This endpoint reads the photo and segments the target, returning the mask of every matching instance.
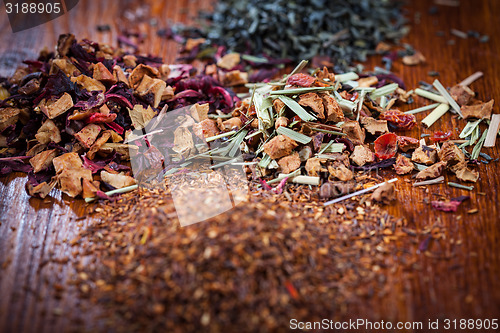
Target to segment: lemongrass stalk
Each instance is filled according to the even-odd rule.
[[[326,87],[306,87],[302,88],[284,89],[272,91],[269,93],[271,96],[278,95],[294,95],[306,93],[311,92],[332,91],[334,90],[334,86],[330,86]]]
[[[303,134],[297,132],[291,129],[287,128],[283,126],[281,126],[275,131],[279,134],[284,135],[288,137],[293,140],[302,144],[306,144],[310,142],[312,138]]]
[[[318,153],[317,155],[321,154],[327,150],[327,149],[335,142],[332,140],[326,144]]]
[[[470,138],[469,145],[470,146],[476,143],[476,141],[480,138],[481,134],[481,132],[479,126],[477,126],[472,133]]]
[[[361,190],[355,192],[341,197],[324,203],[324,206],[330,205],[350,198],[356,196],[372,191],[383,185],[387,183],[392,183],[397,181],[398,180],[396,177],[385,182],[377,184],[368,188]]]
[[[406,114],[414,114],[429,110],[437,107],[438,105],[439,107],[439,103],[436,103],[428,105],[422,107],[411,110],[404,112]]]
[[[294,176],[296,177],[289,178],[288,181],[296,184],[309,185],[318,186],[320,183],[320,177],[308,176]]]
[[[236,131],[232,130],[234,131],[231,131],[217,135],[210,137],[206,138],[206,142],[210,142],[218,139],[232,135],[236,133]]]
[[[235,162],[231,163],[231,165],[240,166],[246,166],[255,165],[259,163],[257,162]]]
[[[231,160],[226,161],[210,166],[210,169],[216,169],[224,166],[227,165],[231,164],[237,161],[237,156],[236,158],[232,158]]]
[[[266,89],[262,88],[263,90],[255,93],[254,98],[254,103],[258,119],[259,124],[259,128],[262,132],[273,126],[273,121],[272,112],[273,108],[272,99],[269,97],[264,97],[267,91]]]
[[[492,115],[490,124],[488,130],[488,134],[486,137],[485,144],[484,142],[484,147],[494,147],[495,145],[496,137],[500,127],[500,114],[496,114]]]
[[[110,196],[116,194],[121,194],[129,192],[134,190],[138,188],[138,187],[137,183],[136,185],[133,185],[125,187],[118,189],[112,190],[104,193],[108,196]],[[97,199],[97,197],[93,197],[91,198],[85,198],[86,203],[92,202],[93,201]]]
[[[277,97],[289,108],[298,116],[304,121],[313,121],[317,119],[316,117],[310,114],[299,104],[291,98],[286,96],[281,95],[281,96]]]
[[[441,176],[434,179],[417,182],[416,182],[412,185],[413,187],[430,185],[442,183],[444,182],[444,176]]]
[[[359,86],[355,88],[356,91],[360,91],[371,92],[377,89],[373,87],[359,87]]]
[[[339,101],[338,102],[338,103],[345,115],[346,114],[352,114],[354,111],[356,107],[356,103],[343,99]]]
[[[232,160],[232,158],[223,156],[211,155],[201,154],[199,154],[194,156],[190,159],[192,160],[201,159],[210,159],[216,161],[225,161]]]
[[[358,80],[359,78],[358,74],[357,74],[354,72],[346,72],[348,73],[340,74],[336,74],[335,77],[335,81],[341,82],[342,83],[348,81],[354,80]]]
[[[470,85],[471,84],[475,81],[483,76],[483,72],[479,71],[478,71],[468,77],[459,83],[459,85],[466,86]]]
[[[468,122],[462,131],[459,135],[460,138],[465,138],[472,134],[482,120],[483,119],[479,119],[473,122]]]
[[[284,76],[279,82],[277,82],[278,85],[283,86],[286,82],[289,77],[299,72],[306,67],[309,62],[306,60],[302,60],[289,74]]]
[[[362,109],[366,93],[367,92],[363,90],[360,95],[357,107],[357,116],[356,121],[358,121],[359,123],[360,113]]]
[[[460,107],[457,103],[451,96],[437,78],[433,83],[434,86],[440,93],[448,102],[454,111],[454,112],[458,113],[463,119],[463,116],[461,112]]]
[[[447,104],[440,104],[437,108],[432,111],[429,115],[422,120],[422,124],[426,127],[428,128],[433,124],[449,110],[449,105]]]
[[[448,104],[448,102],[443,96],[432,93],[428,91],[424,90],[420,88],[416,88],[418,89],[415,89],[415,93],[419,96],[435,101],[441,103]]]
[[[393,93],[398,87],[398,84],[396,83],[392,83],[379,88],[378,88],[372,92],[371,91],[370,97],[373,99]]]
[[[320,184],[320,179],[319,177],[311,176],[304,176],[300,175],[300,169],[288,174],[282,174],[280,173],[277,178],[267,182],[269,184],[279,182],[284,179],[288,177],[287,182],[290,182],[298,184],[309,185],[314,185],[316,186]]]
[[[382,109],[385,110],[385,108],[387,104],[387,98],[385,95],[381,97],[380,100],[379,104]]]
[[[350,80],[348,81],[344,81],[343,84],[348,85],[353,88],[357,88],[359,85],[360,84],[356,81]]]
[[[298,169],[288,174],[282,174],[280,173],[277,178],[267,181],[267,184],[271,184],[278,183],[285,178],[291,179],[292,178],[300,175],[301,171],[302,170]]]
[[[272,160],[270,156],[266,154],[264,154],[263,158],[261,160],[258,165],[260,166],[258,167],[264,168],[264,169],[268,167],[268,166],[271,162],[271,160]]]
[[[474,148],[473,149],[471,153],[471,159],[476,160],[479,156],[481,150],[485,141],[488,131],[488,129],[486,129],[481,137]]]
[[[225,114],[221,115],[217,114],[210,114],[209,113],[208,118],[213,119],[221,118],[222,119],[228,119],[233,117],[232,114]]]
[[[245,87],[250,89],[257,88],[261,88],[268,85],[270,83],[248,83],[244,85]]]
[[[310,128],[313,130],[319,132],[335,135],[342,136],[347,136],[347,134],[345,133],[335,131],[327,130],[319,128]]]
[[[255,132],[250,134],[245,137],[245,140],[247,140],[253,137],[262,133],[262,132],[258,130],[258,131]]]
[[[331,153],[341,153],[343,150],[345,146],[343,143],[333,143],[333,141],[330,141],[319,153],[318,151],[318,155],[320,155],[326,152]]]
[[[240,146],[248,132],[246,129],[238,134],[237,135],[233,142],[231,143],[232,145],[231,149],[229,151],[229,156],[233,158],[240,149]]]
[[[454,187],[466,190],[470,190],[469,191],[474,189],[474,186],[468,186],[453,182],[447,182],[448,185]]]

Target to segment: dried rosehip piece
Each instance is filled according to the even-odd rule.
[[[447,140],[451,137],[452,133],[451,131],[446,132],[438,131],[437,131],[433,133],[433,134],[430,138],[431,141],[436,142],[442,142]]]
[[[302,87],[311,87],[314,83],[316,80],[315,78],[309,75],[301,73],[296,74],[292,75],[287,79],[287,85],[290,85]]]
[[[406,114],[398,110],[388,110],[380,115],[379,119],[386,120],[393,125],[399,128],[404,130],[408,130],[412,128],[417,124],[415,116],[411,114]]]
[[[392,157],[396,155],[397,149],[397,135],[393,133],[387,133],[382,135],[376,139],[374,143],[375,155],[380,159],[387,159]]]

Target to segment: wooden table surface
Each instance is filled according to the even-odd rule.
[[[411,271],[395,270],[393,281],[401,292],[397,301],[405,311],[399,316],[401,320],[427,320],[431,314],[443,318],[500,318],[500,213],[498,198],[500,163],[496,162],[479,166],[481,178],[472,192],[435,184],[428,188],[411,188],[409,176],[401,178],[397,185],[397,202],[388,207],[391,214],[405,218],[411,227],[420,230],[433,225],[445,226],[447,241],[431,250],[436,255],[414,254],[415,262]],[[53,283],[64,284],[75,270],[69,260],[74,250],[67,243],[90,222],[85,217],[86,204],[81,200],[73,200],[57,192],[49,199],[41,200],[28,197],[24,189],[26,178],[21,173],[0,179],[0,332],[55,332],[72,330],[74,324],[70,317],[59,314],[78,309],[86,302],[71,294],[54,297]],[[500,26],[497,21],[500,14],[500,1],[490,0],[460,1],[460,7],[439,6],[437,15],[428,15],[432,0],[410,2],[408,10],[412,31],[405,40],[426,56],[427,63],[412,68],[396,63],[392,71],[403,78],[409,88],[416,88],[419,80],[434,81],[427,73],[431,71],[439,71],[439,80],[446,86],[453,85],[476,71],[483,71],[485,76],[471,86],[481,100],[500,97]],[[147,35],[139,51],[162,56],[169,63],[175,59],[179,46],[156,36],[155,31],[169,22],[189,22],[198,9],[210,9],[210,0],[148,1],[152,17],[157,18],[157,26],[151,26],[150,21],[126,20],[132,14],[139,14],[135,1],[102,1],[80,0],[79,4],[69,13],[42,26],[12,35],[3,6],[0,15],[0,75],[11,74],[15,64],[21,59],[35,56],[42,47],[53,48],[59,34],[71,32],[79,39],[83,38],[115,44],[120,30],[127,25]],[[469,194],[472,198],[460,207],[457,213],[446,213],[433,210],[428,203],[436,198],[435,193],[448,198]],[[456,139],[465,122],[446,115],[430,130],[441,129],[452,130]],[[489,42],[480,44],[476,38],[461,39],[450,34],[451,27],[462,31],[475,30],[490,36]],[[419,126],[409,134],[414,137],[432,132]],[[500,156],[498,147],[482,150],[495,158]],[[100,32],[95,28],[99,24],[108,24],[113,28],[108,32]],[[380,63],[380,58],[371,58],[366,66],[369,70]],[[85,314],[84,318],[92,321],[96,308]],[[479,211],[473,215],[466,212],[476,207]],[[416,106],[423,105],[426,101],[418,98]],[[493,112],[500,113],[497,101]],[[443,31],[445,36],[438,36],[437,31]]]

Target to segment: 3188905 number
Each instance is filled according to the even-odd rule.
[[[444,329],[447,330],[451,329],[452,330],[494,330],[496,331],[499,327],[498,319],[455,319],[451,320],[446,318],[444,321]]]
[[[51,13],[57,14],[61,12],[61,4],[57,2],[52,3],[5,3],[7,15],[12,13],[17,14],[21,13],[26,14],[30,13],[31,14],[53,14]]]

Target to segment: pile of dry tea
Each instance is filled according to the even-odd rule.
[[[319,56],[326,57],[336,65],[336,70],[344,70],[357,61],[365,61],[367,56],[376,53],[377,46],[381,43],[397,43],[409,31],[404,25],[406,21],[401,11],[402,1],[368,0],[318,0],[314,1],[304,0],[295,1],[277,0],[270,1],[248,0],[224,0],[217,2],[213,13],[205,14],[201,17],[208,20],[207,28],[174,28],[174,31],[189,37],[202,37],[206,39],[200,49],[204,49],[203,55],[207,55],[207,48],[216,45],[223,45],[230,51],[257,56],[262,56],[274,59],[290,59],[298,61]]]
[[[124,142],[134,130],[140,130],[152,119],[168,110],[178,108],[198,102],[204,106],[204,113],[230,111],[237,99],[234,93],[224,88],[210,76],[192,76],[190,65],[166,65],[159,58],[127,54],[123,50],[86,40],[78,42],[73,35],[60,35],[55,53],[42,53],[38,60],[28,60],[16,70],[12,77],[0,79],[1,98],[0,105],[0,174],[4,175],[14,171],[29,172],[26,188],[30,195],[44,198],[55,187],[72,197],[81,196],[85,198],[109,198],[104,192],[134,185],[136,181],[132,176],[129,164],[130,152],[139,148],[133,144]]]
[[[193,156],[226,157],[226,161],[213,167],[239,162],[226,152],[237,143],[245,154],[247,171],[255,182],[260,182],[264,190],[281,191],[286,182],[320,187],[319,193],[324,200],[352,192],[355,171],[393,168],[397,175],[413,174],[416,181],[413,185],[420,186],[443,182],[445,170],[454,175],[457,181],[473,183],[479,179],[477,158],[484,157],[487,163],[493,159],[480,151],[489,133],[493,145],[498,129],[497,115],[492,115],[494,101],[482,102],[468,86],[480,76],[476,74],[446,90],[438,80],[410,91],[404,90],[399,79],[392,75],[372,73],[359,74],[352,72],[337,75],[324,68],[315,70],[312,75],[299,72],[307,63],[303,61],[297,68],[280,80],[267,83],[246,85],[252,89],[247,97],[238,102],[228,119],[207,119],[200,123],[207,141],[218,142],[227,149],[213,149]],[[458,139],[450,132],[435,131],[432,135],[425,135],[420,138],[405,136],[405,132],[417,126],[415,114],[432,110],[421,122],[423,128],[436,127],[438,119],[449,111],[464,119],[464,128]],[[412,102],[418,96],[438,102],[404,112],[398,107]],[[448,185],[470,190],[474,187],[452,181]],[[480,131],[480,123],[488,124],[491,128]],[[225,126],[227,131],[210,131]],[[275,189],[269,185],[279,183]]]
[[[82,253],[96,259],[89,265],[83,256],[75,256],[79,273],[75,282],[82,295],[105,309],[106,324],[114,330],[138,331],[165,330],[179,332],[199,330],[217,332],[223,330],[249,332],[275,331],[288,326],[290,318],[306,318],[312,320],[348,318],[355,309],[366,309],[374,318],[381,315],[374,306],[377,296],[398,292],[388,277],[392,271],[413,264],[408,256],[416,251],[419,243],[429,238],[440,237],[439,228],[416,230],[404,225],[404,221],[393,218],[369,200],[355,201],[324,208],[318,201],[317,191],[290,184],[282,195],[259,191],[253,185],[246,201],[229,212],[204,222],[184,228],[180,228],[169,191],[140,189],[138,193],[127,193],[115,202],[99,205],[96,210],[101,220],[95,222],[77,238],[72,241]],[[365,175],[358,178],[359,187],[368,186],[380,180]],[[397,244],[405,238],[413,245],[402,250]]]
[[[415,186],[444,182],[443,172],[448,169],[460,182],[476,182],[479,177],[477,161],[491,162],[493,158],[481,152],[482,145],[493,146],[499,126],[498,115],[492,115],[494,101],[480,102],[468,86],[481,75],[476,74],[447,90],[437,79],[432,85],[422,82],[422,87],[406,92],[403,82],[392,73],[379,69],[375,72],[335,74],[325,67],[306,74],[307,61],[302,61],[291,73],[276,81],[248,84],[248,73],[241,68],[242,55],[233,52],[222,55],[216,64],[207,64],[196,70],[190,65],[165,65],[157,58],[134,55],[86,40],[77,43],[72,35],[62,35],[55,54],[42,54],[39,60],[26,62],[28,67],[20,67],[12,77],[3,81],[1,89],[8,95],[1,103],[0,114],[1,172],[5,174],[16,170],[29,172],[28,193],[44,197],[56,186],[72,197],[81,195],[90,201],[95,198],[112,199],[111,195],[135,189],[137,179],[163,182],[162,177],[196,168],[198,164],[208,162],[212,171],[235,165],[245,168],[251,180],[260,183],[263,189],[281,193],[287,182],[317,187],[322,199],[326,200],[352,192],[355,171],[387,169],[393,167],[397,175],[405,175],[417,170]],[[404,136],[406,131],[418,125],[414,114],[434,110],[421,122],[424,129],[433,126],[446,112],[452,112],[469,121],[457,140],[451,133],[435,132],[429,139]],[[417,95],[438,102],[403,113],[398,106],[413,103]],[[251,91],[237,96],[225,86],[244,85]],[[474,187],[452,181],[448,185],[470,190]],[[132,151],[134,155],[133,173],[128,162]]]

